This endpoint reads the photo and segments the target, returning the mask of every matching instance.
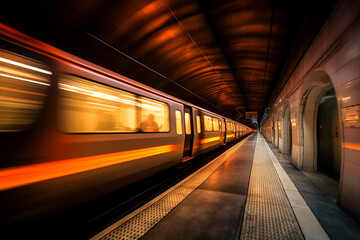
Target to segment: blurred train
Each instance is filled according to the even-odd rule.
[[[39,219],[74,206],[147,177],[159,171],[189,160],[196,156],[212,150],[252,132],[253,130],[237,122],[175,98],[55,48],[21,33],[5,25],[0,24],[0,152],[1,159],[0,178],[1,226],[29,219]]]

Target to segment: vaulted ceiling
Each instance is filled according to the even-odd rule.
[[[335,5],[336,1],[320,1],[240,0],[236,1],[224,0],[76,0],[51,1],[40,0],[26,2],[20,6],[14,2],[2,8],[4,12],[0,20],[4,23],[50,44],[177,97],[251,125],[250,119],[246,119],[246,112],[258,111],[258,120],[262,116],[277,82],[289,76],[314,38]]]

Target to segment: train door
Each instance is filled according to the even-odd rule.
[[[221,130],[222,144],[224,144],[225,146],[226,142],[226,123],[225,119],[222,119],[221,124]]]
[[[183,158],[187,158],[192,156],[192,149],[194,133],[193,132],[192,111],[191,107],[185,106],[184,105],[184,109],[185,133],[185,140],[184,147]]]

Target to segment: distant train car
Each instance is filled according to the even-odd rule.
[[[0,142],[1,166],[0,173],[1,225],[53,214],[122,187],[149,176],[161,170],[187,161],[200,154],[208,152],[249,133],[251,129],[239,123],[180,100],[62,51],[34,39],[4,25],[0,24]]]

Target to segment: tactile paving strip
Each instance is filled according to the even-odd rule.
[[[246,239],[304,239],[296,218],[290,204],[285,192],[274,168],[262,137],[258,137],[256,145],[247,199],[240,238],[241,240]]]
[[[138,239],[143,236],[146,232],[160,220],[169,212],[182,201],[185,197],[189,195],[192,191],[191,189],[181,187],[176,189],[172,193],[165,196],[155,203],[123,224],[103,238],[101,239]]]
[[[192,192],[199,186],[227,160],[247,139],[247,138],[242,141],[228,150],[211,162],[179,184],[171,191],[149,206],[102,237],[95,236],[93,239],[99,239],[110,240],[117,239],[126,240],[139,239],[163,218],[174,208],[179,204]]]

